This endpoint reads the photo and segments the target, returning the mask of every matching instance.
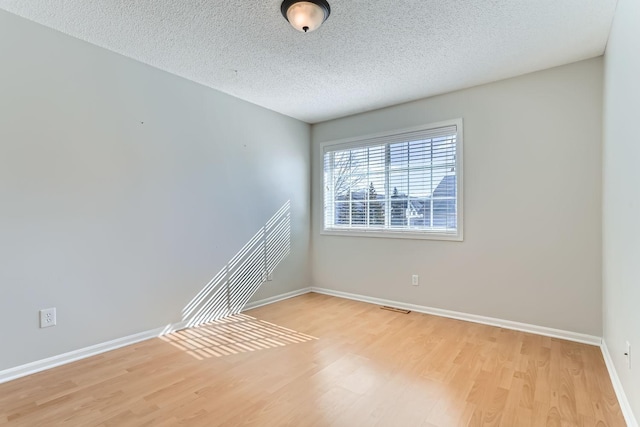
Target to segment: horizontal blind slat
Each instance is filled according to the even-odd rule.
[[[324,153],[335,151],[339,151],[354,148],[362,148],[371,146],[389,144],[391,145],[396,144],[400,145],[408,142],[429,140],[438,138],[447,139],[451,139],[451,136],[457,133],[457,125],[451,125],[430,129],[401,133],[393,135],[383,136],[368,138],[332,146],[324,146]]]

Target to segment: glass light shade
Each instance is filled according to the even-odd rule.
[[[304,32],[310,32],[320,27],[326,18],[324,10],[319,5],[309,2],[302,1],[295,3],[288,8],[286,15],[288,20],[293,27],[299,31]]]

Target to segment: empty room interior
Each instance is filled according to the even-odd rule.
[[[0,0],[0,425],[17,426],[596,426],[639,426],[640,397],[640,131],[640,0],[493,1],[481,0],[306,0],[208,1]]]

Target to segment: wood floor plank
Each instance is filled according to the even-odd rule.
[[[308,294],[253,310],[232,318],[129,346],[0,385],[0,426],[173,426],[178,425],[201,426],[454,426],[625,426],[599,347],[591,346],[505,329],[416,313],[405,314],[382,310],[378,306],[317,294]]]

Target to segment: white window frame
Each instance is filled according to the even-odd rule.
[[[463,122],[461,118],[401,129],[334,141],[325,142],[320,144],[319,166],[322,173],[321,185],[322,207],[322,221],[320,234],[324,235],[391,238],[426,239],[432,240],[463,241],[463,145]],[[432,230],[388,230],[356,228],[326,228],[325,213],[325,193],[326,189],[324,167],[324,159],[326,151],[333,151],[353,147],[366,146],[369,140],[396,136],[403,133],[424,131],[449,126],[456,126],[456,181],[457,225],[455,234]]]

